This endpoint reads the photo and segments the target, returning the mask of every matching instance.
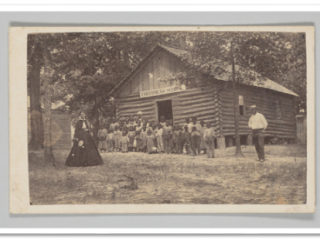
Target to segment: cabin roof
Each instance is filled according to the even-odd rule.
[[[139,71],[144,64],[146,62],[152,57],[154,53],[158,51],[159,49],[163,49],[167,52],[174,55],[179,58],[180,58],[185,54],[189,53],[188,51],[180,49],[174,48],[159,44],[157,44],[140,62],[123,80],[121,80],[119,84],[117,84],[110,94],[113,94],[118,92],[131,78],[135,73]],[[247,85],[269,89],[275,91],[284,93],[298,97],[299,95],[279,84],[267,78],[264,78],[264,81],[258,80],[254,81]],[[227,74],[221,74],[223,75],[215,76],[215,79],[225,81],[229,81],[229,78]],[[226,65],[225,70],[230,73],[231,71],[231,65],[225,63]],[[262,75],[258,73],[250,70],[246,70],[257,76],[261,76]],[[240,70],[240,66],[236,65],[236,70]],[[217,61],[222,61],[220,60],[214,60]]]

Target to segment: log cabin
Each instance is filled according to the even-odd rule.
[[[176,74],[181,68],[181,59],[184,54],[188,54],[187,51],[157,44],[145,57],[110,93],[115,98],[116,106],[116,113],[117,117],[127,117],[136,115],[138,111],[142,111],[143,117],[152,120],[159,121],[160,116],[164,116],[168,119],[173,119],[174,124],[180,124],[184,123],[186,118],[197,117],[198,121],[202,120],[212,122],[215,128],[217,137],[215,145],[220,149],[234,145],[235,133],[232,84],[226,84],[229,78],[230,72],[204,79],[200,75],[191,87],[170,81],[165,82],[160,80],[168,76]],[[268,123],[268,127],[266,131],[266,140],[276,137],[293,141],[296,137],[294,98],[299,95],[267,78],[264,82],[254,82],[250,85],[242,84],[238,87],[239,101],[239,128],[241,140],[241,144],[252,144],[252,131],[248,126],[248,121],[251,115],[249,109],[250,105],[256,104],[259,112],[263,113]]]

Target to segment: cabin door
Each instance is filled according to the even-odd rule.
[[[159,123],[160,121],[160,117],[163,116],[164,116],[166,120],[173,120],[172,102],[172,100],[164,100],[166,101],[161,101],[157,102],[158,120]]]

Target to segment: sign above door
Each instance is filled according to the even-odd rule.
[[[160,95],[168,94],[178,92],[184,91],[186,90],[186,86],[184,85],[179,85],[181,86],[166,87],[168,88],[157,89],[145,91],[141,91],[140,93],[140,97],[142,98],[155,96]]]

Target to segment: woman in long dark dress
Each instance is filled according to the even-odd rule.
[[[66,161],[66,165],[71,167],[90,166],[102,165],[103,161],[91,135],[91,128],[88,121],[85,118],[85,113],[81,112],[80,118],[75,127],[75,132],[73,141],[73,145],[70,153]]]

